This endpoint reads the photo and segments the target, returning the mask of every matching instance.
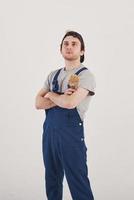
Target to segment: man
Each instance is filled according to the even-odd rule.
[[[96,86],[95,80],[93,75],[82,63],[84,60],[85,47],[84,42],[82,36],[78,33],[74,31],[70,31],[65,34],[62,40],[60,47],[60,51],[65,61],[65,66],[59,69],[53,71],[48,75],[47,79],[44,84],[43,88],[39,91],[36,97],[36,101],[35,105],[37,109],[45,109],[46,114],[46,118],[43,125],[42,147],[44,164],[45,168],[45,179],[46,193],[48,200],[62,200],[63,192],[63,178],[65,173],[66,177],[69,187],[71,195],[73,200],[94,200],[93,194],[91,189],[90,182],[88,176],[88,170],[86,162],[87,160],[87,149],[84,138],[84,121],[85,113],[88,108],[89,102],[91,98],[95,93],[94,91]],[[68,88],[69,79],[72,74],[76,74],[79,78],[79,84],[77,88]]]

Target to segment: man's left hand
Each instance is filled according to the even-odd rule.
[[[51,92],[49,92],[43,97],[48,98],[49,98]]]

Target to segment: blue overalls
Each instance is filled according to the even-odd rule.
[[[63,192],[63,178],[65,173],[70,192],[73,200],[94,200],[90,184],[88,177],[88,170],[86,162],[87,161],[87,157],[86,153],[87,149],[84,139],[84,125],[82,121],[76,108],[72,109],[68,109],[59,107],[58,105],[54,107],[46,110],[46,118],[43,125],[42,146],[43,155],[43,159],[45,167],[45,179],[46,193],[48,200],[62,200]],[[61,69],[59,69],[55,76],[53,80],[53,91],[60,94],[58,91],[59,88],[57,79]],[[82,70],[88,69],[84,67],[76,72],[77,76]]]

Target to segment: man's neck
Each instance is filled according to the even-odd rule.
[[[68,71],[73,69],[76,68],[80,67],[81,64],[80,61],[66,61],[65,59],[65,70]]]

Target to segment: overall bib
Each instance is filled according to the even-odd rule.
[[[46,110],[46,118],[43,125],[42,146],[43,158],[45,169],[45,179],[46,193],[48,200],[62,200],[63,192],[63,178],[65,173],[70,192],[73,200],[94,200],[93,194],[91,189],[90,182],[88,176],[88,170],[86,162],[87,162],[87,148],[84,139],[84,122],[82,121],[76,108],[72,109],[68,109],[59,107],[58,105],[54,107]],[[60,94],[58,91],[59,88],[57,79],[61,69],[59,69],[55,76],[53,80],[53,91]],[[84,67],[76,72],[77,76],[82,70],[88,69]]]

